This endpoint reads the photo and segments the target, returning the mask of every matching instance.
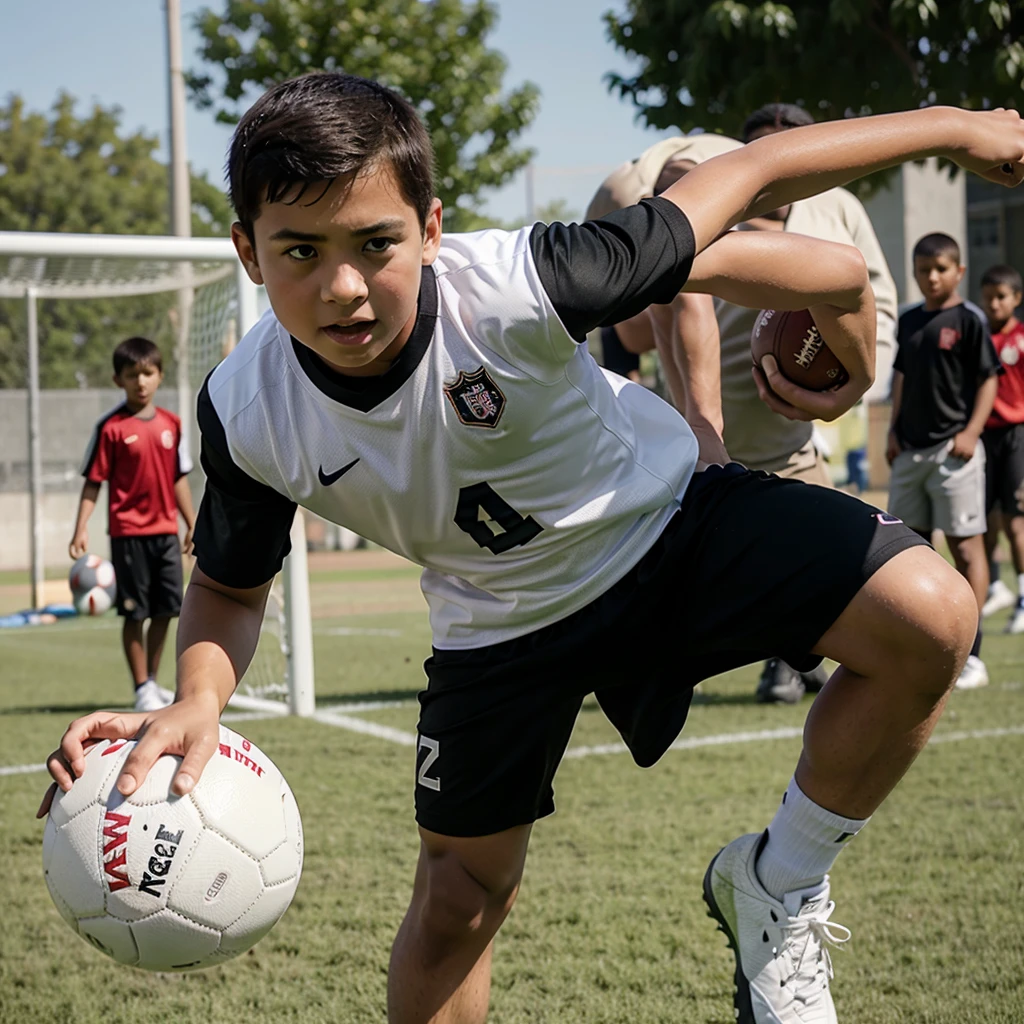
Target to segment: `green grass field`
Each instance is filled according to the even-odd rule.
[[[271,755],[288,777],[302,809],[306,840],[305,871],[295,902],[280,924],[248,956],[194,976],[151,975],[115,965],[70,933],[49,901],[41,870],[42,825],[33,816],[47,781],[43,772],[0,775],[0,1022],[14,1024],[301,1022],[383,1021],[387,951],[407,901],[418,844],[412,818],[412,747],[328,724],[327,717],[353,701],[392,700],[399,705],[350,713],[412,735],[429,634],[414,571],[353,557],[312,574],[317,688],[326,720],[266,719],[235,725]],[[766,825],[800,751],[797,731],[809,706],[765,708],[752,703],[755,667],[707,682],[696,702],[683,738],[718,737],[721,742],[671,751],[653,770],[638,770],[624,752],[568,757],[556,778],[557,814],[536,826],[522,894],[497,942],[491,1016],[497,1024],[730,1023],[732,958],[703,910],[699,884],[710,856],[735,835]],[[934,743],[871,824],[839,861],[834,875],[835,919],[854,931],[848,951],[836,954],[835,998],[843,1024],[1022,1024],[1024,1008],[1024,638],[992,634],[984,645],[993,684],[985,690],[954,694]],[[127,702],[128,690],[116,619],[109,618],[0,632],[0,767],[39,764],[74,715]],[[613,744],[617,737],[590,702],[579,718],[572,748]]]

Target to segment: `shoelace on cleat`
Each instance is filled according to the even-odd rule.
[[[823,968],[826,976],[825,985],[833,978],[834,974],[829,947],[839,948],[850,940],[852,933],[846,926],[828,920],[835,907],[834,901],[830,901],[819,910],[789,919],[782,928],[785,938],[784,951],[788,953],[792,963],[795,947],[799,945],[799,954],[791,975],[783,981],[781,985],[788,985],[796,979],[800,982],[793,992],[794,998],[806,1001],[803,991],[807,986],[817,984]],[[803,972],[805,962],[811,970]]]

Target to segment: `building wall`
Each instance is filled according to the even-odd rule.
[[[1007,263],[1024,272],[1024,195],[972,176],[967,183],[967,201],[969,228],[969,247],[968,290],[970,297],[976,301],[980,301],[980,277],[990,265]]]
[[[969,256],[968,246],[965,177],[962,173],[951,179],[947,170],[940,168],[936,160],[930,159],[921,164],[904,164],[888,186],[865,203],[896,282],[901,303],[919,302],[922,297],[913,277],[912,253],[915,242],[924,235],[936,231],[947,233],[960,243],[965,256]]]

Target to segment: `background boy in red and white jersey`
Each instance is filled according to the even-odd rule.
[[[1002,369],[994,405],[982,435],[986,453],[986,504],[988,523],[985,544],[990,566],[990,585],[983,611],[984,616],[1015,605],[1015,609],[1005,629],[1010,633],[1024,633],[1024,326],[1014,314],[1022,301],[1022,277],[1014,267],[997,265],[987,269],[982,278],[982,303]],[[992,560],[1001,529],[1006,531],[1018,580],[1018,591],[1015,595],[999,578],[998,566]]]
[[[122,635],[125,654],[135,687],[135,711],[152,711],[171,703],[173,694],[157,685],[156,676],[170,621],[179,614],[182,600],[182,553],[191,551],[195,515],[186,475],[192,467],[187,453],[181,451],[181,422],[178,416],[154,404],[154,396],[163,378],[160,349],[150,340],[134,336],[119,344],[113,353],[114,383],[125,391],[125,402],[103,417],[95,426],[81,471],[85,478],[69,553],[74,560],[88,550],[87,526],[103,481],[108,481],[111,558],[117,578],[117,609],[124,620]],[[178,543],[178,511],[187,525],[184,540]]]

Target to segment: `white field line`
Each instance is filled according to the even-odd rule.
[[[672,750],[688,750],[711,746],[742,744],[753,742],[798,738],[802,735],[802,728],[791,727],[771,730],[751,731],[711,735],[677,740],[667,749]],[[628,753],[628,749],[624,743],[616,742],[607,744],[574,747],[567,750],[563,758],[582,758],[590,756]]]
[[[286,716],[289,712],[289,705],[281,701],[269,700],[235,692],[228,702],[228,707],[240,709],[244,711],[258,712],[267,716]]]
[[[418,700],[413,700],[368,701],[347,703],[343,701],[321,709],[330,713],[342,713],[363,712],[406,707],[413,707],[418,705]]]
[[[402,630],[387,628],[330,627],[329,628],[313,630],[316,635],[342,636],[350,637],[355,636],[381,636],[394,638],[403,636]]]
[[[28,765],[0,766],[0,777],[34,773],[46,770],[46,764],[26,764]]]
[[[803,729],[785,728],[783,729],[719,734],[676,741],[669,750],[688,750],[711,746],[741,745],[746,743],[799,738]],[[413,746],[417,742],[414,734],[331,711],[319,711],[312,717],[322,724],[374,736],[403,746]],[[957,731],[942,733],[931,738],[929,745],[972,740],[982,740],[1014,736],[1024,736],[1024,725],[999,728]],[[626,745],[618,743],[570,748],[563,756],[567,759],[599,755],[627,753]],[[45,771],[45,764],[0,766],[0,777]],[[262,716],[231,716],[231,720],[238,721]]]
[[[345,729],[355,732],[373,736],[397,744],[407,746],[415,746],[417,738],[414,734],[376,723],[334,711],[325,710],[316,712],[313,717],[322,724]]]

